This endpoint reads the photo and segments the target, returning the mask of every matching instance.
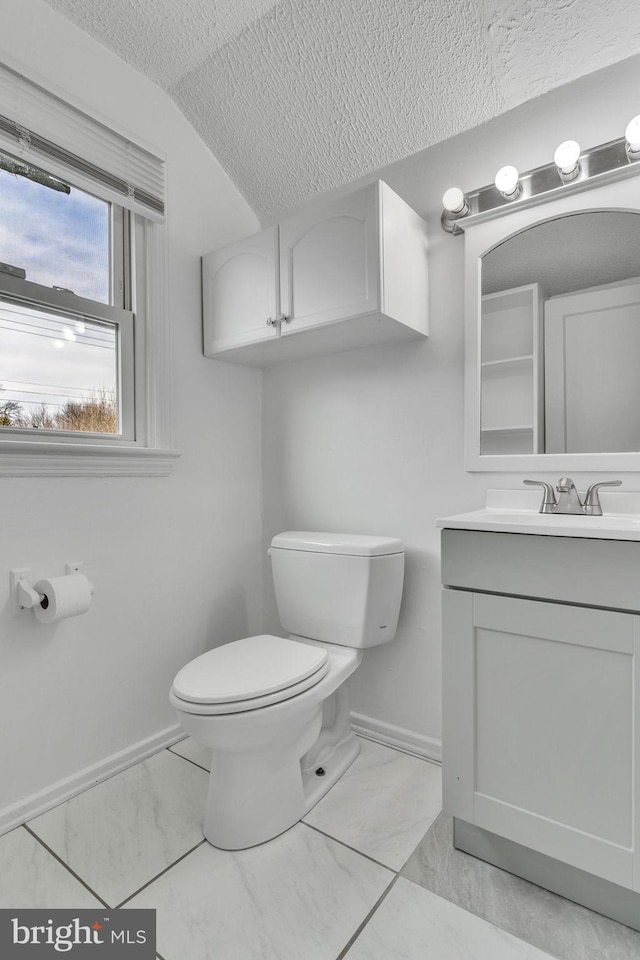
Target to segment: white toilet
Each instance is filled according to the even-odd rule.
[[[401,540],[385,537],[287,531],[273,538],[270,551],[279,618],[290,639],[268,635],[249,637],[220,646],[192,660],[176,676],[169,696],[184,730],[214,752],[204,823],[204,835],[214,846],[237,850],[267,841],[297,823],[334,784],[358,755],[359,745],[351,729],[346,680],[361,662],[363,649],[391,641],[396,632],[404,575],[404,550]]]

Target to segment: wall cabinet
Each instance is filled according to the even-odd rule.
[[[443,583],[452,588],[443,590],[444,732],[444,808],[459,820],[626,890],[640,893],[640,710],[640,596],[637,589],[640,573],[640,543],[452,530],[443,531]],[[635,914],[640,924],[640,899],[635,899]],[[580,897],[571,888],[563,895]]]
[[[481,454],[539,453],[544,451],[543,333],[543,294],[538,283],[515,288],[482,296],[481,327],[481,374],[480,378],[481,398]]]
[[[295,216],[276,226],[202,257],[204,355],[260,366],[427,334],[428,302],[427,247],[426,225],[418,215],[385,184],[379,181],[313,211]]]

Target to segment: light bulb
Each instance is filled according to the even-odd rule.
[[[640,115],[637,115],[629,122],[625,130],[625,137],[628,147],[628,151],[632,156],[636,155],[640,156]]]
[[[445,211],[454,214],[461,214],[466,212],[467,204],[463,191],[456,187],[452,187],[446,190],[442,198],[442,203]]]
[[[498,171],[495,178],[495,186],[502,196],[508,199],[513,199],[519,194],[519,174],[517,169],[512,166],[505,166]]]
[[[573,140],[568,140],[561,143],[557,148],[554,154],[554,162],[558,168],[561,176],[568,177],[575,177],[578,172],[579,166],[578,162],[581,150],[579,143]]]

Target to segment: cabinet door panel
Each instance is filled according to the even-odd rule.
[[[203,257],[204,353],[210,355],[242,343],[260,342],[277,336],[277,324],[267,325],[267,318],[277,318],[278,304],[277,250],[278,234],[276,226]]]
[[[372,185],[328,206],[324,214],[302,215],[284,222],[280,227],[280,256],[282,311],[290,320],[282,326],[282,336],[287,336],[308,328],[380,310],[380,242],[378,185]]]
[[[637,618],[631,615],[506,597],[445,591],[445,695],[450,700],[445,708],[445,734],[453,729],[444,745],[445,767],[452,766],[445,779],[451,799],[452,812],[476,825],[626,887],[634,887],[634,828],[638,816],[633,787],[636,716],[633,691]],[[456,659],[462,682],[456,687],[452,675]],[[459,633],[449,652],[453,629]]]
[[[632,657],[536,635],[526,635],[524,626],[518,634],[476,628],[476,789],[477,793],[629,848],[632,842],[631,813]]]

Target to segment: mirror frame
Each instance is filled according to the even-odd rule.
[[[465,227],[465,392],[464,403],[465,435],[465,469],[470,472],[536,472],[605,471],[609,472],[640,471],[640,452],[614,453],[480,455],[480,394],[481,276],[482,257],[496,246],[527,228],[573,213],[608,210],[640,214],[640,186],[635,176],[570,194],[539,206],[505,212],[499,219],[472,224]]]

